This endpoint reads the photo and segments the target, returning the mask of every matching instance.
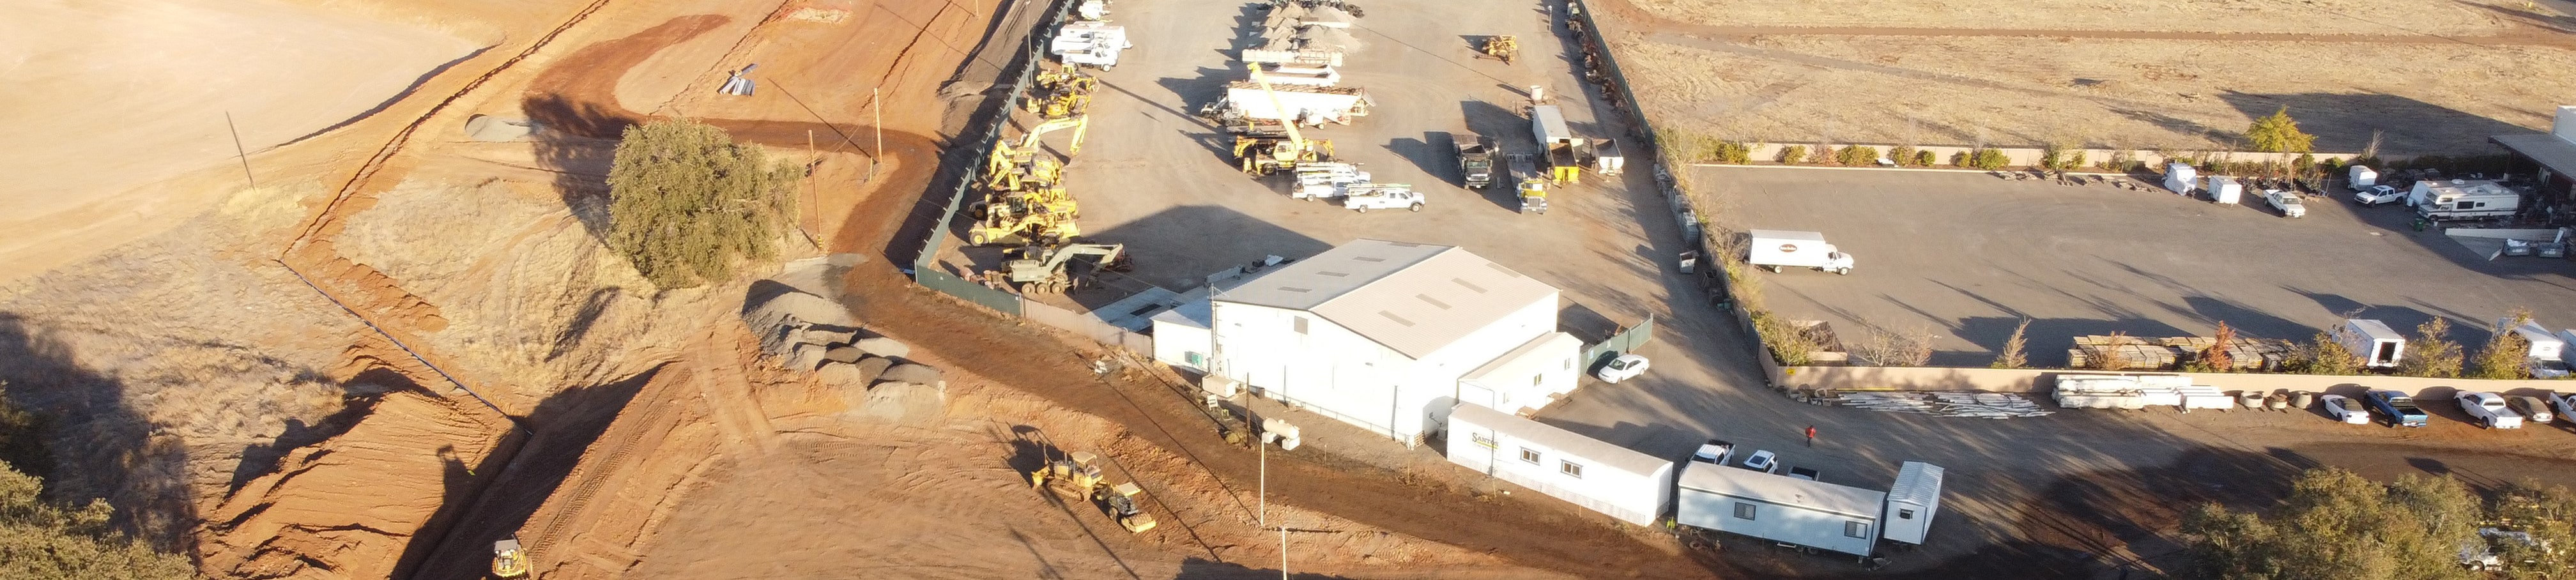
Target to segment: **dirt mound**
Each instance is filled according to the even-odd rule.
[[[414,535],[431,526],[433,518],[499,465],[509,422],[499,416],[415,391],[388,393],[367,417],[336,438],[289,453],[277,472],[246,482],[240,491],[209,513],[201,537],[202,574],[232,578],[388,578],[406,570],[429,540]]]

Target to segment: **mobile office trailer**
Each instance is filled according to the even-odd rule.
[[[1682,525],[1749,536],[1808,548],[1820,549],[1866,557],[1872,555],[1888,503],[1888,493],[1694,461],[1684,463],[1674,494],[1675,522]],[[1918,511],[1927,524],[1931,514]]]
[[[1853,258],[1825,240],[1819,232],[1768,230],[1749,230],[1750,241],[1747,260],[1749,264],[1766,267],[1776,273],[1784,266],[1808,267],[1847,275],[1854,264]]]
[[[2404,337],[2381,321],[2365,319],[2347,319],[2338,330],[2338,338],[2346,349],[2361,360],[2365,367],[2381,368],[2397,366],[2402,357],[2406,341]]]
[[[2519,193],[2492,181],[2478,180],[2451,180],[2445,181],[2428,180],[2416,182],[2408,197],[2408,202],[2415,207],[2419,215],[2431,221],[2509,217],[2518,213],[2521,197]]]
[[[1921,462],[1903,462],[1895,483],[1887,493],[1885,512],[1882,516],[1881,538],[1916,545],[1923,544],[1934,519],[1940,509],[1940,494],[1945,470],[1939,466]]]
[[[1449,460],[1464,467],[1520,485],[1636,525],[1653,525],[1674,493],[1673,478],[1675,462],[1620,447],[1477,404],[1461,402],[1449,411],[1446,449]]]

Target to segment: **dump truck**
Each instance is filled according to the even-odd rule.
[[[1463,186],[1472,189],[1481,189],[1490,186],[1493,178],[1494,162],[1494,145],[1491,139],[1481,136],[1475,136],[1472,143],[1455,142],[1453,137],[1453,145],[1460,169]]]
[[[1803,231],[1765,230],[1751,230],[1747,259],[1749,264],[1767,268],[1776,274],[1788,266],[1813,268],[1820,271],[1827,271],[1846,276],[1855,264],[1853,257],[1827,242],[1820,233]]]
[[[1548,208],[1547,191],[1548,181],[1538,173],[1535,160],[1529,154],[1515,154],[1509,156],[1508,176],[1516,185],[1521,213],[1545,214]]]
[[[1589,140],[1575,136],[1568,128],[1560,108],[1555,105],[1532,105],[1529,110],[1533,133],[1542,147],[1548,178],[1559,185],[1577,181],[1584,164],[1585,153],[1589,148]]]

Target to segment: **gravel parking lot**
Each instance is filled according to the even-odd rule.
[[[1981,366],[1990,362],[2019,319],[2031,318],[2029,357],[2035,365],[2064,365],[2070,336],[2125,332],[2133,336],[2208,336],[2222,320],[2243,335],[2303,340],[2352,312],[2407,330],[2435,315],[2452,320],[2455,340],[2474,345],[2488,338],[2484,328],[2516,306],[2531,308],[2545,325],[2576,326],[2575,263],[2524,257],[2487,260],[2437,232],[2414,232],[2406,208],[2392,205],[2364,209],[2346,198],[2310,198],[2306,218],[2284,219],[2249,190],[2243,206],[2218,205],[2158,191],[2129,191],[2103,185],[2062,186],[2049,181],[2005,181],[1980,173],[1699,167],[1697,180],[1727,197],[1721,221],[1731,227],[1819,231],[1858,260],[1849,277],[1798,271],[1762,275],[1769,307],[1793,317],[1829,320],[1848,344],[1870,327],[1900,331],[1928,329],[1942,336],[1935,364]]]

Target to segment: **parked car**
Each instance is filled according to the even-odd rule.
[[[2321,404],[2329,416],[2341,422],[2352,424],[2367,424],[2371,421],[2369,411],[2359,402],[2347,397],[2327,393],[2320,398]]]
[[[2539,397],[2529,396],[2508,396],[2506,400],[2508,408],[2513,412],[2522,416],[2530,423],[2550,423],[2554,418],[2549,402]]]
[[[2571,367],[2563,360],[2543,358],[2528,359],[2526,369],[2534,378],[2543,379],[2555,379],[2568,377],[2571,373]]]
[[[2390,186],[2384,185],[2377,185],[2355,193],[2353,197],[2355,201],[2366,206],[2373,206],[2401,201],[2406,197],[2406,193]]]
[[[2408,395],[2392,390],[2374,390],[2366,393],[2366,398],[2371,407],[2389,416],[2391,426],[2422,427],[2428,423],[2428,415],[2419,408]]]
[[[2487,428],[2496,429],[2510,429],[2522,427],[2523,418],[2509,409],[2504,398],[2494,393],[2478,392],[2461,392],[2454,397],[2464,411]]]
[[[2267,204],[2280,211],[2284,217],[2295,218],[2303,217],[2306,211],[2301,198],[2294,192],[2283,190],[2265,190],[2263,198]]]
[[[1643,373],[1650,367],[1650,361],[1645,357],[1634,354],[1623,354],[1600,366],[1595,372],[1595,376],[1605,382],[1615,384]]]
[[[1766,473],[1778,473],[1781,467],[1775,454],[1767,450],[1757,450],[1745,459],[1741,465],[1743,468]]]
[[[1788,474],[1790,477],[1802,479],[1810,481],[1818,481],[1820,477],[1820,471],[1809,468],[1802,467],[1798,468],[1790,468]]]
[[[1715,439],[1709,439],[1693,453],[1691,460],[1699,462],[1724,466],[1732,457],[1733,450],[1731,442]]]

